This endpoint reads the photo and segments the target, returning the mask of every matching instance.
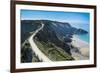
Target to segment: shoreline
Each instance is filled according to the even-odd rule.
[[[73,34],[72,43],[72,44],[76,46],[77,47],[89,47],[89,43],[87,43],[87,42],[80,39],[74,35]]]
[[[72,48],[71,52],[73,57],[77,60],[84,60],[89,59],[89,43],[87,43],[87,42],[82,40],[78,38],[74,35],[73,36],[71,44],[75,47],[76,47],[79,52],[76,52],[74,48],[74,51]]]

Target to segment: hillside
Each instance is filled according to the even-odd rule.
[[[44,28],[36,34],[36,35],[33,39],[37,45],[39,49],[53,61],[59,61],[70,60],[74,60],[74,59],[71,55],[71,54],[70,50],[75,47],[72,45],[71,46],[72,39],[70,38],[72,38],[74,34],[84,34],[88,33],[88,32],[82,29],[78,29],[74,27],[72,27],[69,23],[65,23],[56,21],[46,20],[23,20],[22,19],[21,24],[24,29],[24,27],[28,28],[24,30],[22,29],[23,32],[21,33],[26,32],[26,35],[28,31],[28,34],[31,32],[34,32],[37,28],[41,27],[41,21],[44,25]],[[22,38],[26,36],[25,35],[23,36],[22,37]],[[31,35],[29,35],[27,35],[29,36]],[[27,27],[28,26],[30,27]]]

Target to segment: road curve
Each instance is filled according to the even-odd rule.
[[[33,38],[42,28],[43,30],[44,24],[42,23],[41,22],[42,26],[38,29],[30,36],[28,40],[32,48],[32,49],[39,58],[41,60],[45,62],[51,62],[51,60],[42,52],[41,51],[37,46],[34,41]]]

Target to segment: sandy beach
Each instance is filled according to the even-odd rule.
[[[75,59],[81,60],[82,58],[82,60],[89,59],[89,44],[86,42],[78,38],[74,35],[72,39],[72,40],[71,44],[78,49],[79,52],[76,53],[73,48],[71,51],[72,55]]]

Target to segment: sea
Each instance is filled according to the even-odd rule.
[[[89,24],[85,24],[75,23],[77,24],[73,23],[75,24],[72,23],[72,26],[78,28],[80,28],[87,31],[89,33],[85,34],[79,34],[74,36],[76,37],[88,43],[89,43],[90,39],[90,30],[89,29],[90,25]]]
[[[84,41],[88,43],[89,43],[90,39],[89,41],[89,33],[85,34],[79,34],[74,36],[78,38],[79,38],[79,39]]]

